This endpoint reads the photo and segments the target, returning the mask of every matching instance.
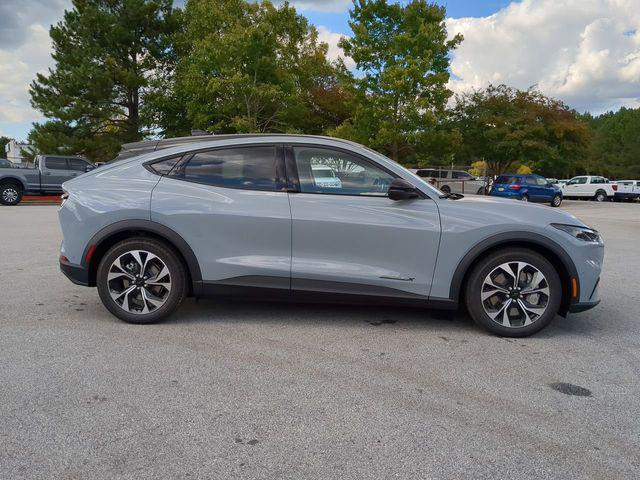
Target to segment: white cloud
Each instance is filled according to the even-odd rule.
[[[327,27],[322,26],[317,27],[319,40],[328,44],[328,48],[327,57],[331,60],[336,60],[339,58],[343,59],[347,68],[351,69],[355,68],[355,63],[352,58],[345,55],[343,51],[338,45],[338,41],[346,35],[330,31]]]
[[[485,86],[489,83],[504,83],[519,88],[527,88],[535,84],[543,93],[562,99],[572,107],[597,113],[622,106],[637,106],[640,102],[640,9],[637,0],[525,0],[511,5],[488,17],[448,19],[447,26],[451,35],[461,33],[466,38],[455,52],[451,67],[453,76],[450,86],[456,92]]]
[[[0,121],[9,122],[22,122],[34,120],[41,116],[32,109],[29,103],[30,98],[28,91],[30,82],[34,79],[37,72],[45,72],[47,68],[52,62],[50,55],[51,43],[47,27],[39,24],[33,24],[25,28],[25,41],[20,46],[4,50],[0,48]]]
[[[352,6],[352,0],[293,0],[289,2],[298,10],[303,11],[339,12],[345,12]]]

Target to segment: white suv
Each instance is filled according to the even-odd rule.
[[[411,171],[420,177],[429,179],[432,178],[436,180],[437,187],[444,193],[451,193],[474,194],[483,195],[485,192],[485,182],[477,179],[466,171],[458,170],[450,170],[431,168],[426,169],[412,169]]]

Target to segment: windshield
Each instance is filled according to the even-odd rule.
[[[9,161],[5,159],[0,159],[0,168],[14,168],[14,165]]]

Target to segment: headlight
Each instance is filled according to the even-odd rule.
[[[601,238],[599,234],[596,230],[586,227],[576,226],[572,225],[558,224],[550,224],[555,228],[563,231],[574,237],[584,241],[597,243],[601,242]]]

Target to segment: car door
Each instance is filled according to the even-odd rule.
[[[74,172],[71,171],[67,162],[67,157],[44,156],[39,160],[44,162],[41,180],[43,190],[53,191],[57,191],[61,190],[61,185],[66,181],[71,179]]]
[[[534,178],[536,183],[537,197],[537,201],[544,202],[551,201],[555,194],[555,190],[552,185],[546,178],[541,176],[535,175]]]
[[[318,146],[295,145],[287,149],[287,173],[296,177],[295,193],[289,193],[292,218],[292,292],[317,291],[361,295],[374,295],[410,298],[426,298],[430,290],[440,236],[440,225],[438,209],[434,201],[427,198],[397,201],[388,199],[387,191],[395,176],[368,158],[350,151]],[[323,187],[315,181],[312,168],[316,165],[331,165],[341,181],[341,187]]]
[[[284,176],[284,167],[281,146],[271,144],[215,148],[201,151],[180,159],[169,159],[149,166],[163,175],[151,195],[151,220],[168,227],[181,236],[190,246],[199,262],[205,289],[215,289],[219,287],[261,287],[289,293],[291,261],[291,217]]]

